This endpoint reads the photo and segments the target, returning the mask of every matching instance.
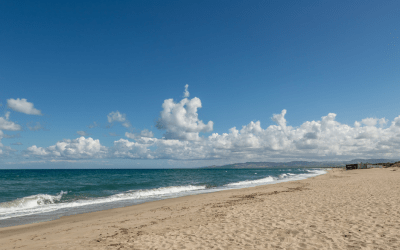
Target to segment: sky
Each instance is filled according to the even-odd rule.
[[[234,1],[137,1],[0,1],[0,168],[185,168],[253,161],[291,161],[298,160],[321,161],[373,158],[400,159],[400,39],[400,1]]]

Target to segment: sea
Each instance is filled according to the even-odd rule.
[[[204,169],[65,169],[43,170],[0,170],[0,227],[6,227],[52,220],[68,215],[79,214],[133,205],[152,201],[205,193],[216,192],[224,190],[244,188],[309,178],[326,173],[325,169],[295,168],[232,169]]]

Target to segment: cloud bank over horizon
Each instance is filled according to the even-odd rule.
[[[55,145],[45,148],[34,145],[26,149],[22,154],[26,157],[33,157],[43,159],[58,159],[62,160],[77,159],[119,158],[130,159],[163,159],[192,161],[199,160],[226,162],[263,161],[318,160],[347,160],[355,158],[400,158],[400,115],[390,122],[384,118],[366,118],[356,122],[352,125],[343,124],[335,120],[337,115],[331,112],[317,121],[306,121],[298,127],[289,126],[285,117],[287,112],[284,108],[279,114],[274,114],[271,118],[275,124],[262,129],[260,121],[253,121],[239,129],[232,127],[228,132],[220,134],[215,132],[207,136],[203,135],[213,131],[213,121],[204,122],[199,119],[197,111],[202,107],[201,100],[196,97],[189,99],[188,85],[186,85],[183,98],[180,102],[176,102],[172,99],[166,99],[163,103],[159,118],[156,125],[158,129],[165,131],[163,138],[156,138],[151,130],[145,129],[138,133],[125,132],[125,137],[114,141],[113,146],[107,147],[101,144],[99,139],[87,138],[84,133],[78,133],[83,136],[76,139],[58,141]],[[108,114],[108,123],[119,122],[123,125],[127,122],[126,115],[116,111]],[[0,117],[0,126],[11,128],[13,125],[7,119]]]

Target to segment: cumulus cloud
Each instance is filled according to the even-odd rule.
[[[286,110],[282,110],[281,114],[274,114],[271,119],[277,124],[263,129],[259,121],[250,123],[239,130],[234,127],[230,129],[228,133],[214,133],[208,137],[195,140],[163,139],[141,137],[135,134],[125,134],[135,142],[123,139],[114,142],[113,156],[118,157],[150,159],[199,160],[217,160],[221,159],[226,161],[267,160],[293,160],[297,159],[306,160],[324,159],[328,160],[343,159],[349,159],[361,157],[366,158],[400,158],[400,116],[395,118],[390,127],[386,128],[378,127],[380,119],[366,118],[361,122],[366,126],[350,126],[336,121],[336,114],[332,113],[322,117],[319,121],[307,121],[298,127],[288,126],[285,118]]]
[[[388,122],[388,120],[384,118],[382,118],[378,120],[378,122],[381,127],[385,126]]]
[[[114,121],[121,122],[125,122],[126,120],[126,115],[124,114],[122,114],[118,111],[114,111],[116,112],[112,112],[107,115],[108,122],[111,123]]]
[[[27,101],[27,99],[21,98],[23,99],[18,98],[16,99],[8,99],[7,102],[7,106],[13,110],[19,112],[31,115],[42,115],[41,111],[35,108],[33,103]]]
[[[274,114],[272,118],[273,121],[277,123],[283,132],[286,132],[286,120],[284,116],[285,116],[287,111],[285,110],[287,109],[283,109],[281,113],[279,114]]]
[[[101,145],[99,140],[95,140],[92,138],[86,138],[82,136],[82,137],[72,140],[68,139],[59,141],[54,145],[46,148],[34,146],[28,147],[25,153],[28,157],[30,155],[40,157],[48,157],[53,158],[72,159],[95,158],[103,158],[107,153],[107,148]]]
[[[77,131],[76,133],[81,136],[88,136],[89,134],[87,132],[83,131]]]
[[[0,130],[17,131],[21,130],[22,129],[21,126],[11,121],[9,121],[9,113],[6,113],[5,117],[0,117]]]
[[[378,121],[378,119],[376,118],[365,118],[364,120],[363,118],[361,122],[367,126],[376,126],[376,125]]]
[[[148,130],[149,129],[146,129],[142,130],[140,134],[142,138],[143,137],[147,137],[149,138],[154,137],[154,136],[153,132]]]
[[[190,95],[189,91],[188,90],[189,85],[187,84],[185,85],[184,98],[188,98]]]
[[[259,121],[251,122],[240,129],[233,127],[226,133],[214,133],[207,137],[202,137],[197,140],[154,138],[152,131],[144,130],[139,133],[128,133],[124,135],[129,139],[120,139],[114,142],[114,146],[109,148],[102,146],[99,141],[91,138],[86,139],[82,137],[77,139],[60,141],[56,145],[46,148],[34,146],[28,148],[28,154],[40,157],[48,157],[73,159],[86,158],[105,158],[158,159],[187,160],[213,160],[221,162],[232,162],[254,160],[254,161],[309,160],[323,159],[328,160],[360,158],[400,158],[400,126],[397,125],[400,120],[400,116],[395,118],[389,127],[381,128],[377,122],[374,127],[371,123],[364,126],[350,126],[336,121],[336,114],[330,113],[316,121],[307,121],[297,127],[287,126],[285,117],[286,111],[279,114],[273,115],[272,119],[277,124],[271,125],[264,129]]]
[[[202,106],[199,98],[195,97],[191,99],[185,98],[176,104],[171,98],[164,101],[158,122],[157,127],[166,131],[163,138],[155,138],[153,132],[145,129],[138,133],[125,133],[126,139],[122,138],[114,141],[114,145],[108,148],[102,146],[98,140],[83,137],[73,140],[63,140],[48,148],[33,146],[28,148],[25,154],[36,156],[40,158],[49,157],[64,159],[97,158],[163,159],[190,161],[207,160],[222,163],[227,162],[260,161],[318,160],[347,160],[357,158],[400,158],[400,115],[390,122],[385,118],[366,118],[356,122],[352,125],[343,124],[336,120],[337,114],[329,113],[318,120],[306,121],[298,127],[290,126],[285,117],[288,112],[284,109],[270,118],[275,124],[262,128],[260,121],[253,121],[239,128],[233,127],[225,133],[216,133],[200,136],[201,132],[211,132],[213,128],[213,122],[204,123],[199,119],[197,111]],[[110,121],[126,122],[125,116],[117,111],[109,114]]]
[[[400,116],[398,117],[396,117],[392,123],[392,126],[400,127]]]
[[[130,122],[126,119],[126,114],[122,114],[118,111],[114,111],[116,112],[110,112],[107,116],[108,121],[109,123],[113,123],[114,121],[122,123],[122,127],[123,126],[127,128],[131,127],[131,126]]]
[[[192,140],[199,140],[199,132],[211,132],[213,129],[213,122],[209,121],[206,125],[203,121],[198,119],[198,115],[197,110],[202,107],[201,100],[195,96],[193,99],[183,98],[179,103],[175,103],[172,99],[166,99],[162,105],[163,109],[160,114],[160,118],[158,120],[156,125],[158,129],[166,130],[165,137],[167,139]]]

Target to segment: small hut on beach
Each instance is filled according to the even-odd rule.
[[[362,163],[352,164],[346,164],[346,168],[344,169],[348,170],[357,169],[362,169],[377,168],[381,168],[384,166],[376,164],[363,163],[361,162]]]

